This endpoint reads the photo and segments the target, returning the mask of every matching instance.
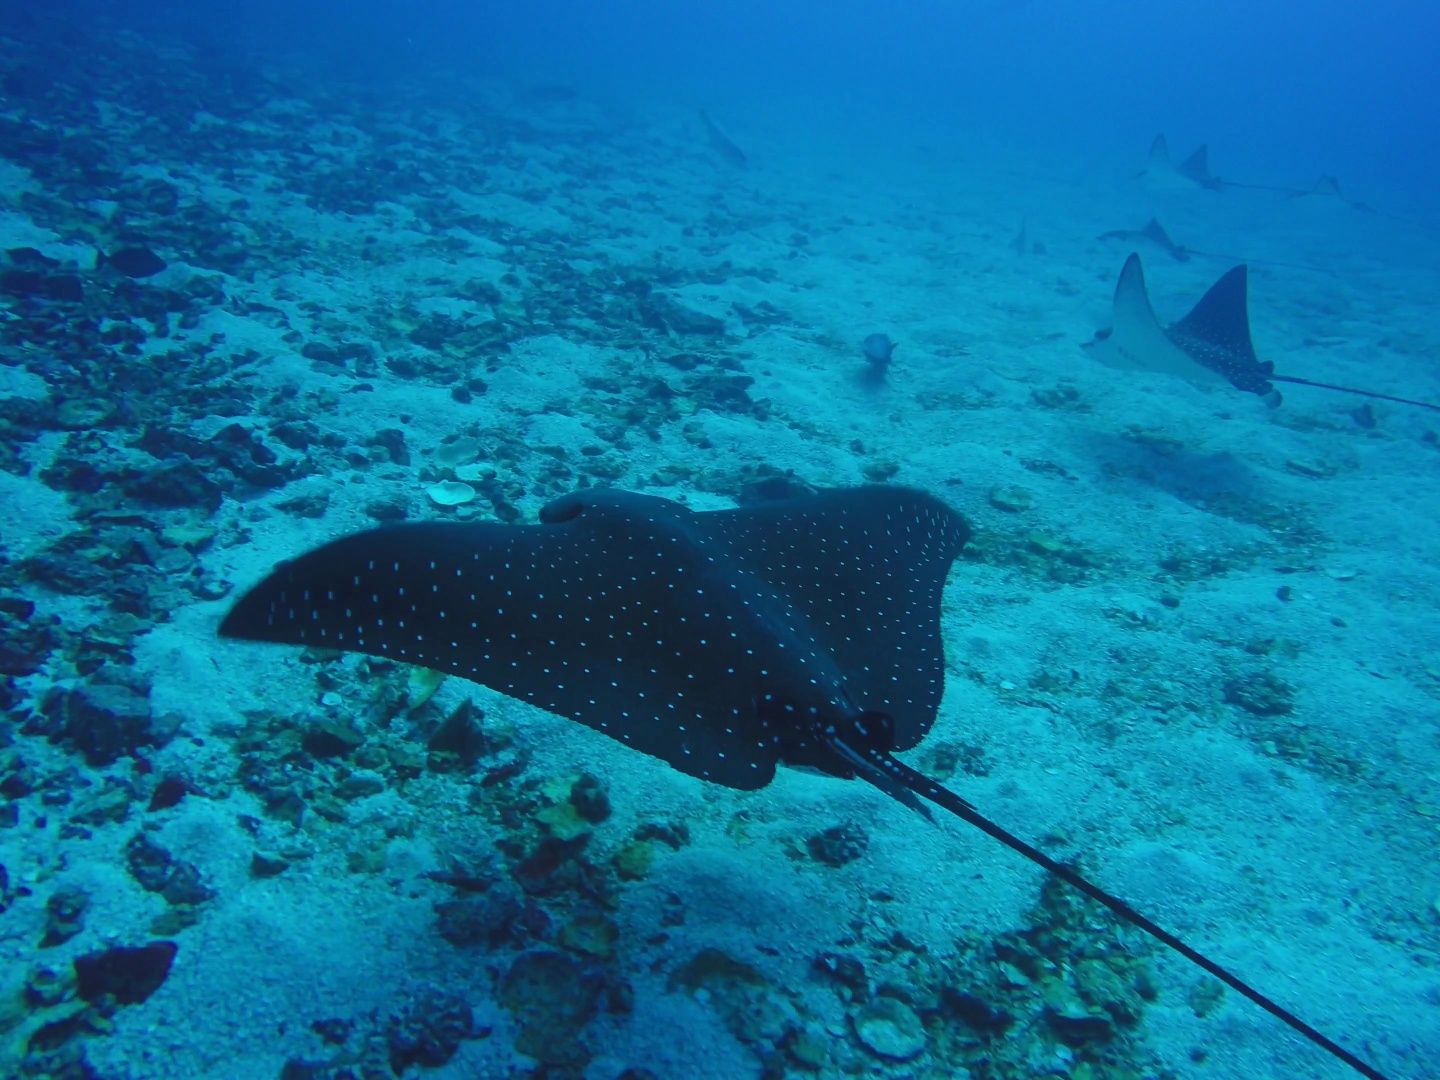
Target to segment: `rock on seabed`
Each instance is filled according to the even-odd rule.
[[[909,1006],[891,997],[878,997],[852,1015],[852,1025],[857,1039],[867,1050],[880,1057],[897,1061],[906,1061],[915,1058],[926,1048],[926,1034],[921,1019]]]

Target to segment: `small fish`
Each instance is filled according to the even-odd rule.
[[[864,357],[869,366],[869,374],[878,380],[883,378],[891,362],[896,344],[883,333],[873,333],[865,338],[862,346]]]

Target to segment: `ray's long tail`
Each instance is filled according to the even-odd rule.
[[[979,829],[1102,905],[1119,917],[1157,939],[1277,1018],[1307,1039],[1370,1080],[1386,1080],[1384,1075],[1286,1008],[1117,897],[1091,882],[1070,867],[1054,859],[984,815],[968,802],[884,752],[883,771],[892,781],[925,798]]]
[[[1299,377],[1271,374],[1268,378],[1274,382],[1283,382],[1325,389],[1418,407],[1440,412],[1440,404],[1395,396],[1368,390],[1311,380]]]

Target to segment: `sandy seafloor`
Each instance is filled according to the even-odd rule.
[[[936,492],[973,521],[977,539],[944,594],[947,691],[934,732],[907,759],[945,781],[1007,827],[1064,857],[1396,1078],[1431,1076],[1440,1057],[1440,741],[1436,416],[1382,402],[1357,420],[1358,399],[1292,386],[1276,411],[1250,396],[1102,369],[1078,348],[1102,324],[1126,246],[1094,238],[1156,214],[1183,244],[1250,258],[1254,340],[1281,372],[1438,399],[1435,234],[1402,212],[1363,212],[1332,199],[1158,186],[1134,176],[1150,133],[1138,131],[1135,160],[1058,161],[1036,146],[975,146],[959,135],[892,133],[892,153],[861,153],[875,132],[823,139],[736,104],[707,103],[750,158],[742,170],[716,157],[688,101],[615,101],[478,82],[353,98],[285,75],[244,80],[126,38],[1,102],[0,249],[34,247],[85,283],[79,305],[4,296],[1,595],[36,605],[7,640],[50,624],[34,673],[10,676],[0,769],[14,821],[2,830],[0,1074],[267,1078],[395,1037],[396,1017],[438,991],[474,1018],[446,1061],[406,1075],[654,1077],[1135,1075],[1244,1078],[1349,1075],[1234,992],[1211,1004],[1195,967],[1092,913],[1073,932],[1088,956],[1138,955],[1155,992],[1105,1045],[1057,1039],[1036,996],[1070,979],[1081,955],[1053,945],[1049,968],[1004,990],[1018,1018],[987,1050],[951,1007],[958,992],[998,993],[987,941],[1034,925],[1042,873],[955,820],[928,822],[871,787],[788,770],[755,794],[707,786],[586,730],[452,678],[415,718],[393,700],[406,675],[390,666],[215,639],[227,603],[277,561],[401,508],[411,520],[534,512],[557,493],[600,482],[721,508],[767,469],[822,487],[885,479]],[[581,771],[599,778],[613,807],[577,858],[530,899],[547,917],[488,941],[453,944],[437,931],[436,905],[472,896],[424,875],[456,868],[494,877],[500,894]],[[95,765],[36,710],[117,668],[130,668],[154,715],[178,718],[175,737]],[[65,976],[76,955],[164,938],[179,946],[168,978],[152,995],[25,1057],[36,1030],[81,1012]],[[604,998],[577,1031],[584,1052],[544,1067],[513,1049],[528,1022],[532,1047],[563,1044],[498,988],[520,954],[539,950]],[[824,953],[849,955],[930,1027],[919,1057],[887,1061],[855,1036],[862,1005],[814,967]],[[1161,318],[1176,319],[1232,261],[1140,249]],[[483,710],[488,745],[471,773],[428,769],[422,730],[469,698]],[[310,760],[284,737],[329,716],[355,719],[378,758]],[[451,474],[435,454],[458,436],[477,440],[480,497],[458,510],[433,505],[425,489]],[[202,883],[177,905],[143,887],[127,854],[141,835]],[[165,459],[214,482],[187,505],[158,507],[143,479]],[[135,282],[94,266],[93,249],[149,245],[169,266]],[[64,887],[89,896],[78,934],[42,949],[47,900]],[[846,822],[869,838],[861,857],[835,868],[809,855],[806,838]],[[67,324],[137,326],[133,356],[93,339],[83,362],[65,353]],[[899,342],[885,385],[866,385],[859,342],[879,331]],[[636,878],[616,874],[642,824],[687,827],[687,844],[646,841]],[[260,481],[241,475],[232,423],[275,455]],[[299,825],[265,803],[290,769],[305,774]],[[159,289],[186,297],[164,332],[140,312]],[[61,984],[55,1005],[21,993],[42,966]],[[257,782],[241,763],[285,750],[278,778]],[[346,1048],[323,1043],[312,1023],[353,1020]],[[146,809],[161,777],[184,781],[176,806]],[[257,850],[286,868],[257,875]]]

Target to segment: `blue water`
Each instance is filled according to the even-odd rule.
[[[918,2],[896,6],[847,0],[835,4],[767,3],[467,3],[462,0],[433,0],[421,4],[350,4],[340,20],[326,4],[263,2],[235,6],[186,3],[60,4],[59,9],[104,10],[157,34],[175,34],[242,57],[285,56],[364,84],[440,67],[495,81],[547,79],[572,83],[591,93],[673,100],[700,99],[763,111],[791,127],[811,127],[813,114],[858,113],[876,127],[920,134],[930,127],[969,138],[1021,143],[1040,155],[1121,154],[1161,128],[1197,142],[1210,140],[1236,179],[1296,185],[1323,171],[1423,202],[1432,209],[1440,136],[1431,114],[1440,89],[1431,46],[1440,27],[1440,14],[1421,0],[1387,0],[1362,6],[1335,2],[1252,4],[1234,0],[1206,4]],[[880,139],[870,153],[904,155],[904,144]]]
[[[912,599],[898,628],[876,611],[924,576],[912,553],[947,548],[919,515],[862,497],[797,541],[734,540],[775,563],[724,581],[785,613],[753,633],[825,663],[823,624],[870,638],[880,669],[943,641],[944,697],[912,714],[893,701],[900,760],[1162,926],[1388,1077],[1431,1077],[1440,1058],[1440,882],[1434,873],[1440,768],[1440,373],[1437,12],[1431,3],[573,3],[0,3],[0,1076],[233,1077],[1343,1077],[1354,1071],[1197,967],[957,819],[955,802],[857,767],[856,711],[880,709],[866,675],[839,672],[834,742],[754,792],[707,781],[659,712],[628,740],[584,707],[573,722],[526,705],[591,661],[586,626],[632,626],[595,694],[655,688],[670,657],[631,640],[681,641],[705,612],[659,602],[650,622],[618,604],[655,537],[571,543],[532,597],[502,556],[483,569],[526,599],[547,640],[514,694],[394,662],[432,647],[412,625],[372,655],[219,637],[220,620],[279,563],[366,529],[435,520],[514,529],[569,492],[608,485],[711,511],[814,489],[898,483],[943,500],[974,528],[940,603]],[[313,587],[313,623],[342,628],[383,582],[363,557],[342,589]],[[685,678],[730,707],[723,676],[700,665]],[[765,683],[732,708],[769,719]],[[507,592],[495,633],[524,636]],[[1205,146],[1209,173],[1183,170]]]

